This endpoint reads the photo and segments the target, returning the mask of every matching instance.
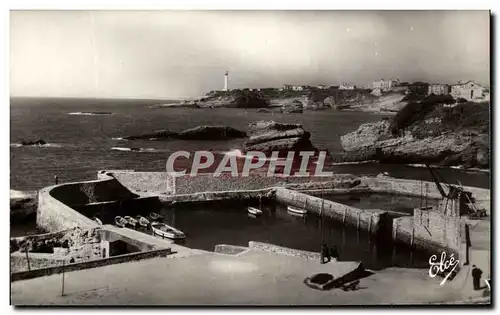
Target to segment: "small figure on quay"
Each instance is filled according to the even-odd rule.
[[[480,288],[480,282],[482,274],[483,273],[481,269],[477,268],[476,265],[473,265],[472,271],[471,271],[473,279],[473,284],[474,290],[479,290]]]
[[[330,253],[328,248],[326,244],[323,243],[321,249],[321,259],[320,263],[323,264],[330,262]]]
[[[330,250],[330,256],[332,260],[338,261],[339,257],[339,255],[336,245],[332,245],[331,249]]]
[[[59,184],[58,183],[58,177],[59,176],[55,175],[54,176],[55,185]]]

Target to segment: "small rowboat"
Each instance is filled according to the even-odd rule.
[[[172,227],[167,225],[168,224],[158,222],[154,222],[151,224],[154,234],[159,236],[171,239],[183,239],[187,236],[181,231]]]
[[[124,218],[128,223],[129,224],[133,226],[137,226],[135,225],[139,222],[137,220],[129,216],[125,216]]]
[[[292,214],[300,215],[304,215],[307,214],[307,209],[300,209],[295,207],[289,206],[287,206],[287,211]]]
[[[150,223],[150,221],[143,217],[139,215],[139,216],[136,217],[137,222],[138,220],[139,225],[144,227],[148,227]]]
[[[128,222],[124,218],[120,216],[116,216],[115,219],[115,224],[120,227],[122,227],[122,228],[126,226]]]
[[[93,217],[92,220],[96,222],[97,224],[102,225],[103,225],[102,221],[98,218],[97,217]]]
[[[156,220],[163,219],[163,216],[154,212],[151,212],[149,215],[150,219],[154,221]]]
[[[263,213],[262,210],[258,209],[254,207],[248,207],[248,213],[255,215],[261,215]]]

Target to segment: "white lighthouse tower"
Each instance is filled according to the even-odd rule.
[[[228,71],[225,72],[224,81],[224,91],[228,91]]]

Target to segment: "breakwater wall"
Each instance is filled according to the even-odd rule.
[[[361,185],[368,187],[371,192],[379,193],[391,193],[412,196],[427,196],[428,198],[441,199],[442,197],[434,182],[421,181],[408,179],[400,179],[389,177],[360,177]],[[478,206],[485,209],[489,212],[490,206],[490,201],[491,193],[489,189],[480,188],[468,186],[462,186],[466,191],[470,191],[475,199]],[[442,185],[445,192],[446,193],[450,192],[446,185]]]
[[[231,191],[252,191],[278,187],[286,187],[292,189],[326,189],[351,188],[360,184],[360,180],[356,176],[348,174],[336,174],[332,177],[288,177],[278,176],[268,177],[264,174],[255,173],[244,177],[234,177],[228,174],[217,177],[207,173],[202,173],[192,177],[188,175],[179,177],[176,177],[166,172],[138,172],[131,170],[107,170],[98,172],[98,178],[101,179],[112,177],[116,179],[124,186],[134,192],[141,194],[147,193],[157,195],[166,200],[172,195],[179,196],[197,193],[211,193]]]
[[[326,216],[343,224],[352,226],[358,229],[364,230],[375,235],[383,231],[386,225],[388,216],[386,211],[376,209],[372,210],[364,210],[328,200],[312,196],[296,191],[283,188],[276,188],[276,200],[282,203],[300,208],[305,208],[310,212],[319,215],[321,212],[323,216]]]
[[[101,179],[92,181],[68,183],[44,188],[39,191],[38,196],[37,221],[37,226],[42,229],[49,232],[54,232],[79,227],[83,229],[88,228],[93,228],[98,226],[95,222],[78,211],[88,214],[93,210],[100,213],[107,212],[117,215],[114,211],[118,207],[123,204],[133,205],[139,207],[140,204],[150,205],[156,197],[146,198],[142,198],[138,195],[131,192],[117,180],[102,173]]]

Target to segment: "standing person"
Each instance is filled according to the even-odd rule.
[[[480,288],[480,281],[482,274],[483,273],[481,269],[477,268],[476,265],[471,266],[473,267],[472,271],[471,271],[473,279],[473,284],[474,290],[479,290]]]
[[[321,259],[320,263],[323,264],[330,262],[330,255],[328,247],[323,242],[321,249]]]
[[[330,250],[330,256],[332,260],[334,260],[338,261],[339,257],[339,255],[336,245],[332,245],[331,249]]]
[[[54,175],[55,185],[59,184],[58,183],[58,176],[56,175]]]

